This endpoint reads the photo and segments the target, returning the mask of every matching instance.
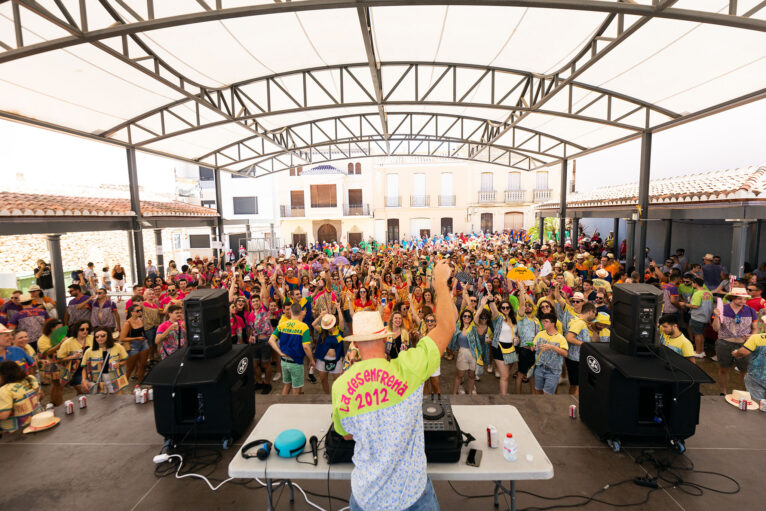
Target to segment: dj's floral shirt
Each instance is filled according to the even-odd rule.
[[[427,481],[422,408],[422,384],[439,368],[440,356],[438,346],[428,337],[423,337],[416,347],[400,353],[396,359],[389,361],[377,358],[356,362],[333,383],[332,393],[334,430],[341,435],[352,434],[355,440],[354,467],[351,477],[351,487],[354,498],[365,511],[390,511],[408,508],[422,495]]]

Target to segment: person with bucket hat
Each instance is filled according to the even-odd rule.
[[[436,495],[427,474],[424,447],[422,403],[422,388],[424,383],[439,366],[441,357],[451,339],[455,327],[457,314],[447,282],[452,268],[444,261],[434,266],[433,281],[436,293],[436,315],[439,319],[437,325],[412,348],[400,353],[396,359],[387,361],[385,345],[389,334],[378,311],[361,311],[354,316],[353,334],[346,339],[355,343],[361,359],[335,381],[332,388],[333,424],[335,431],[346,438],[355,440],[354,467],[351,476],[350,508],[354,510],[377,509],[384,502],[389,509],[439,509]]]
[[[733,363],[741,372],[748,372],[749,356],[739,357],[732,357],[733,353],[743,346],[746,340],[754,333],[758,315],[754,310],[746,305],[746,300],[750,298],[744,288],[733,288],[726,297],[729,301],[721,311],[714,309],[712,319],[712,328],[719,334],[715,346],[718,365],[718,382],[722,395],[726,395],[729,378],[730,367]]]
[[[39,385],[35,377],[27,375],[14,361],[2,361],[0,365],[0,432],[15,432],[29,424],[33,415],[43,411],[39,395]]]

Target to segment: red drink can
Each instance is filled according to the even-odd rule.
[[[79,395],[78,398],[79,408],[82,409],[87,407],[87,399],[85,395]]]
[[[141,402],[143,403],[147,403],[149,399],[148,397],[149,395],[149,390],[147,389],[142,389],[141,392]]]
[[[577,415],[577,409],[576,405],[570,405],[569,408],[569,417],[572,419],[576,419]]]
[[[73,401],[69,400],[68,400],[64,403],[65,409],[65,414],[70,415],[74,413],[74,405]]]
[[[742,410],[747,411],[748,403],[749,402],[745,399],[740,399],[739,402],[739,409]]]

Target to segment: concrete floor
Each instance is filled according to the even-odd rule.
[[[228,483],[213,493],[201,480],[154,477],[152,458],[162,447],[162,439],[155,431],[152,404],[136,405],[131,396],[92,396],[87,408],[67,417],[60,406],[55,413],[63,418],[61,424],[49,431],[31,435],[6,435],[0,442],[0,466],[4,467],[0,495],[0,510],[74,510],[106,508],[112,510],[167,510],[265,509],[265,493],[256,482],[240,480]],[[554,465],[555,477],[548,481],[518,482],[518,508],[556,504],[522,493],[527,491],[549,496],[571,494],[588,496],[607,484],[642,475],[652,467],[635,463],[640,449],[628,449],[616,454],[597,439],[581,421],[568,419],[568,405],[577,401],[568,395],[549,396],[456,396],[453,402],[461,404],[513,404],[519,410]],[[652,492],[647,503],[631,508],[641,510],[719,510],[735,505],[741,509],[759,509],[763,507],[762,465],[766,446],[766,413],[740,411],[716,397],[703,397],[700,421],[696,435],[687,441],[687,456],[699,470],[722,472],[739,480],[743,491],[733,496],[706,491],[703,497],[693,497],[676,488]],[[456,494],[447,482],[436,482],[435,487],[442,509],[493,509],[491,498],[467,499]],[[648,491],[630,482],[604,492],[599,498],[622,504],[641,501]],[[311,395],[294,397],[256,396],[256,422],[273,402],[328,402],[328,397]],[[221,451],[222,460],[202,473],[219,481],[227,478],[227,466],[236,449]],[[286,490],[275,494],[278,510],[312,510],[296,490],[296,501],[290,504]],[[732,483],[709,475],[684,473],[683,478],[719,489],[731,489]],[[459,492],[470,495],[491,494],[491,483],[452,483]],[[347,481],[330,482],[331,494],[347,499],[351,488]],[[327,495],[326,481],[297,481],[306,490]],[[331,509],[327,497],[308,497],[322,508]],[[586,509],[612,509],[604,504],[591,502]],[[347,504],[333,499],[332,509],[338,510]],[[559,503],[575,503],[583,499],[568,499]]]

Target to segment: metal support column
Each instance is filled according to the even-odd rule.
[[[277,247],[277,245],[275,237],[274,222],[270,223],[270,247],[273,251]]]
[[[758,257],[758,253],[761,237],[761,220],[756,220],[755,222],[751,222],[749,233],[749,250],[747,258],[753,270],[757,269],[759,264]]]
[[[732,246],[730,268],[730,274],[738,278],[744,276],[744,265],[747,257],[748,247],[748,231],[751,222],[745,221],[738,221],[733,223],[732,228]]]
[[[614,238],[612,253],[613,253],[615,259],[619,261],[620,257],[620,249],[619,232],[620,218],[614,218],[613,234]]]
[[[626,263],[625,265],[627,271],[634,265],[635,251],[635,240],[636,220],[629,219],[625,222],[627,226],[626,231]]]
[[[157,258],[156,264],[158,271],[159,275],[164,279],[165,275],[164,260],[164,254],[162,242],[162,229],[155,229],[154,232],[156,250]]]
[[[52,234],[47,236],[47,242],[50,260],[50,265],[54,288],[57,314],[59,318],[63,321],[66,308],[66,293],[62,258],[60,244],[60,234]]]
[[[215,169],[215,186],[216,208],[218,215],[216,220],[217,222],[217,231],[218,241],[223,245],[224,237],[223,208],[221,188],[221,174],[220,169]],[[219,267],[223,270],[226,250],[223,248],[219,250]]]
[[[665,236],[663,248],[663,254],[664,260],[659,262],[661,264],[670,257],[671,251],[672,231],[673,223],[673,219],[664,219],[665,232]]]
[[[127,232],[128,248],[128,252],[130,257],[130,261],[131,275],[134,279],[137,274],[136,265],[136,261],[134,245],[134,239],[132,230]]]
[[[135,259],[135,270],[132,276],[135,283],[142,283],[146,277],[145,272],[145,266],[146,262],[144,254],[143,237],[141,222],[142,218],[141,214],[138,182],[137,175],[136,153],[134,147],[126,147],[131,208],[134,213],[132,233],[133,243],[133,251]],[[129,284],[126,288],[130,289]]]
[[[559,243],[562,247],[566,241],[566,210],[567,188],[567,183],[568,175],[567,177],[568,160],[564,159],[561,164],[560,187],[560,197],[559,220]]]
[[[541,214],[539,218],[539,240],[541,245],[544,244],[544,236],[545,222],[545,218]]]
[[[642,134],[639,186],[639,238],[638,247],[636,255],[637,261],[637,270],[642,281],[645,269],[646,253],[647,225],[649,201],[649,188],[651,169],[651,149],[652,135],[649,131]]]

